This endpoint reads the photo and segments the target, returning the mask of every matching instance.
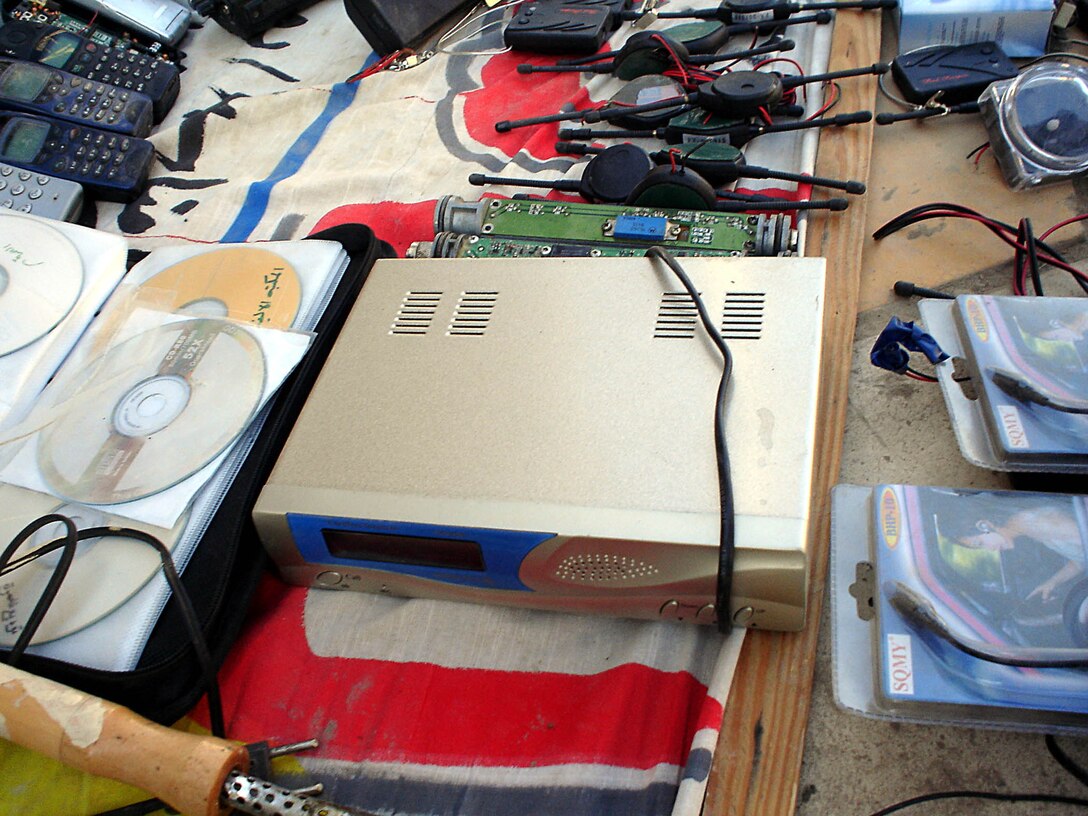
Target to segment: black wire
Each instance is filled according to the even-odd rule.
[[[731,601],[733,572],[735,557],[735,514],[730,463],[725,432],[726,397],[733,366],[732,354],[720,332],[714,325],[702,299],[681,265],[671,253],[659,246],[653,246],[646,253],[648,257],[657,258],[664,262],[680,281],[694,303],[707,334],[718,348],[723,358],[723,368],[716,398],[714,431],[719,488],[720,516],[719,557],[719,567],[717,579],[718,630],[726,634],[732,627]]]
[[[873,240],[879,240],[920,221],[949,216],[938,212],[930,212],[936,210],[950,211],[979,218],[989,223],[983,226],[993,225],[1010,233],[1019,234],[1018,228],[984,214],[971,208],[947,202],[932,202],[908,210],[885,223],[872,234]],[[1031,244],[1031,250],[1036,253],[1041,250],[1057,261],[1068,264],[1067,258],[1043,241],[1033,237]],[[1082,290],[1088,293],[1088,281],[1083,276],[1073,275],[1075,281]]]
[[[76,542],[107,536],[129,538],[151,545],[159,554],[164,575],[177,602],[201,670],[208,701],[210,727],[214,736],[225,737],[225,729],[221,698],[214,665],[196,613],[187,591],[181,582],[169,551],[163,543],[153,535],[137,529],[101,526],[89,528],[76,532],[74,523],[64,515],[50,514],[34,521],[16,536],[0,557],[0,575],[11,568],[6,563],[22,543],[36,530],[54,522],[65,523],[66,536],[43,545],[19,561],[19,566],[62,547],[66,551],[56,566],[48,584],[7,659],[10,664],[21,655],[36,631],[54,598],[74,555]],[[39,617],[38,611],[45,604]],[[16,650],[21,643],[22,649]]]
[[[12,540],[0,556],[0,574],[4,573],[4,567],[23,543],[38,530],[51,524],[60,522],[65,528],[65,537],[59,540],[57,546],[64,550],[19,636],[9,652],[6,662],[13,667],[26,650],[59,591],[65,577],[74,558],[78,535],[74,522],[68,517],[58,514],[48,514],[40,517],[24,527]]]
[[[870,816],[883,816],[900,811],[912,806],[933,801],[968,798],[1008,802],[1042,802],[1077,805],[1083,807],[1088,807],[1088,799],[1058,795],[1025,793],[1021,794],[1013,793],[1007,794],[991,792],[966,790],[956,790],[927,794],[901,801],[875,812]]]
[[[986,142],[981,144],[969,152],[965,157],[965,159],[970,159],[980,152],[988,147],[990,143]]]
[[[1088,785],[1088,772],[1068,756],[1064,751],[1057,743],[1056,738],[1049,734],[1045,736],[1045,743],[1048,750],[1057,763],[1075,778],[1083,784]]]
[[[1036,296],[1044,296],[1040,275],[1039,262],[1037,248],[1037,243],[1034,234],[1030,218],[1023,218],[1022,222],[1024,234],[1024,240],[1027,250],[1027,258],[1028,266]]]

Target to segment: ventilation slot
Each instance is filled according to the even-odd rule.
[[[762,332],[766,302],[766,293],[737,292],[726,294],[722,317],[721,332],[723,338],[729,340],[758,340]]]
[[[447,331],[447,335],[470,336],[479,336],[484,334],[494,311],[498,293],[494,291],[467,291],[462,293]]]
[[[558,580],[582,584],[614,583],[641,580],[659,573],[658,567],[640,560],[617,554],[599,553],[568,555],[556,567],[555,576]]]
[[[391,334],[423,335],[427,333],[433,321],[442,292],[434,291],[409,291],[405,296],[399,308],[391,328]]]
[[[662,293],[654,333],[654,338],[693,338],[699,320],[696,305],[687,291]]]

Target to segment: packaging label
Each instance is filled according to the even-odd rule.
[[[998,404],[996,408],[1003,434],[1010,448],[1027,449],[1031,447],[1026,431],[1021,421],[1020,414],[1016,406],[1009,404]]]
[[[888,633],[887,638],[888,658],[887,662],[888,672],[889,691],[894,694],[914,696],[913,663],[911,645],[911,637],[905,634],[895,633]]]

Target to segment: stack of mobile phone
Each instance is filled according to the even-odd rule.
[[[84,185],[92,195],[103,200],[130,201],[144,188],[155,151],[144,138],[168,112],[178,96],[180,83],[178,67],[166,60],[116,44],[104,44],[41,20],[13,19],[0,28],[0,138],[0,160],[38,178],[49,177]],[[37,202],[11,196],[12,184],[0,194],[9,193],[10,204],[0,198],[0,205],[39,214],[42,195]],[[68,212],[67,205],[50,211]],[[57,184],[50,192],[65,185]]]

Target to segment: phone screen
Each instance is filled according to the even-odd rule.
[[[20,162],[28,162],[33,160],[37,155],[48,134],[50,127],[49,123],[24,120],[19,120],[6,129],[0,143],[0,158]]]
[[[38,46],[38,62],[52,67],[63,68],[79,46],[81,38],[71,32],[57,31],[49,34]]]
[[[12,64],[0,77],[0,95],[22,101],[33,101],[45,87],[49,79],[50,71],[22,64]]]

